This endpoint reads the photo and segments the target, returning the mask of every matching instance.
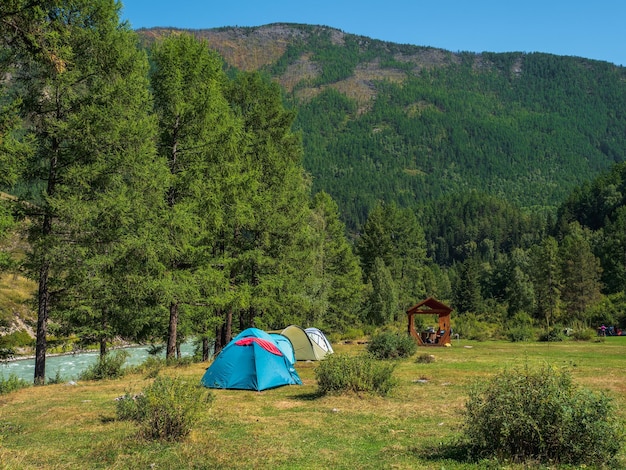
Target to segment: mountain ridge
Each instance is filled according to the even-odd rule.
[[[555,209],[573,189],[626,159],[626,68],[603,61],[541,53],[452,52],[437,48],[393,43],[347,33],[331,27],[288,23],[277,23],[255,27],[229,27],[194,30],[156,28],[137,30],[145,45],[164,35],[186,32],[206,40],[223,58],[228,69],[263,72],[282,86],[286,99],[299,112],[295,127],[302,132],[305,150],[304,167],[313,177],[313,191],[325,190],[338,202],[350,229],[358,229],[377,200],[393,201],[402,206],[417,206],[450,193],[473,190],[484,191],[525,208]]]
[[[203,29],[191,29],[160,27],[144,28],[137,30],[141,37],[148,43],[164,35],[180,32],[186,32],[204,40],[221,55],[228,66],[247,72],[260,70],[277,62],[287,51],[288,46],[298,41],[305,40],[315,34],[326,33],[330,35],[331,43],[337,46],[345,46],[345,38],[356,38],[363,47],[376,43],[389,51],[399,62],[412,63],[416,72],[424,68],[460,62],[454,53],[443,49],[426,46],[403,45],[352,34],[328,26],[291,23],[270,23],[272,24],[250,27],[226,27]],[[304,54],[294,62],[287,73],[275,78],[287,92],[292,92],[298,83],[293,79],[294,75],[308,79],[320,72],[311,59],[310,54]],[[370,72],[370,79],[406,78],[406,73],[400,70],[389,68],[381,68],[375,61],[359,68],[365,76]],[[302,97],[310,96],[311,93],[301,92]],[[386,70],[387,74],[381,75],[380,70]]]

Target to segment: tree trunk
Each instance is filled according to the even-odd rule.
[[[39,277],[38,304],[38,314],[36,340],[35,369],[34,376],[34,385],[41,385],[45,384],[45,367],[47,343],[47,324],[49,309],[49,302],[50,296],[48,284],[49,269],[49,265],[48,261],[43,261],[41,267]]]
[[[226,312],[223,324],[220,326],[216,327],[216,338],[214,348],[214,355],[220,352],[225,346],[232,338],[232,320],[233,314],[232,309],[228,309]]]
[[[225,343],[223,344],[226,344],[231,341],[232,337],[232,323],[233,315],[232,308],[229,308],[226,315],[225,330],[224,335]]]
[[[107,341],[106,334],[107,320],[107,316],[105,312],[102,313],[101,322],[101,327],[102,331],[100,339],[100,356],[101,358],[105,356],[107,352]]]
[[[202,361],[208,361],[209,357],[209,343],[208,339],[205,334],[202,340]]]
[[[178,310],[178,304],[173,301],[170,305],[170,314],[168,335],[168,339],[166,355],[166,359],[171,359],[175,357],[176,351],[177,336]]]
[[[38,311],[36,345],[34,383],[36,385],[41,385],[45,384],[45,368],[47,344],[47,324],[50,308],[50,294],[48,282],[50,273],[50,264],[48,252],[46,248],[41,248],[43,249],[39,274],[38,305]],[[50,158],[47,181],[47,194],[52,197],[56,191],[58,156],[60,145],[58,139],[53,139],[51,148],[52,152]],[[41,237],[44,241],[52,232],[52,214],[50,208],[46,207],[42,223]]]
[[[219,325],[221,326],[216,326],[215,331],[215,338],[216,336],[214,347],[214,354],[216,354],[220,352],[223,348],[223,343],[222,339],[223,335],[224,325]]]

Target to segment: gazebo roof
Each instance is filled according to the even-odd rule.
[[[407,314],[435,314],[444,315],[449,314],[453,309],[438,301],[434,297],[429,297],[407,310]]]

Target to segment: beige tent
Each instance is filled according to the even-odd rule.
[[[287,337],[292,342],[296,360],[321,360],[328,354],[333,353],[332,348],[328,349],[319,344],[310,337],[305,330],[298,326],[294,325],[291,325],[280,331],[280,334]]]

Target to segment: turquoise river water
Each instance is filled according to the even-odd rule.
[[[56,378],[57,372],[63,381],[76,380],[81,372],[96,362],[99,355],[98,351],[92,352],[82,352],[74,354],[51,356],[46,357],[46,377],[51,378]],[[34,373],[35,361],[33,357],[28,359],[21,359],[0,363],[0,376],[6,379],[12,374],[26,381],[32,382],[34,378]],[[129,354],[124,366],[129,366],[141,364],[149,356],[148,352],[149,346],[136,346],[123,349]],[[181,347],[181,356],[191,356],[194,352],[194,342],[185,342]]]

